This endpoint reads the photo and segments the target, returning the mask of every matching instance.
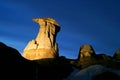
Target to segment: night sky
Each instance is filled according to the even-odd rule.
[[[0,41],[12,47],[17,49],[21,54],[22,56],[22,53],[25,47],[28,43],[30,41],[36,38],[37,34],[39,30],[39,25],[31,20],[34,18],[39,18],[50,17],[56,20],[60,26],[61,28],[60,32],[57,35],[56,41],[57,41],[59,49],[59,52],[60,56],[64,56],[68,58],[77,58],[79,51],[80,46],[84,44],[91,44],[94,49],[96,53],[96,54],[105,53],[105,54],[113,56],[113,55],[117,49],[120,49],[120,0],[0,0]]]

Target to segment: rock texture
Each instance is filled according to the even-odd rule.
[[[59,25],[54,19],[50,18],[37,18],[33,19],[33,21],[39,24],[40,28],[39,32],[35,40],[30,41],[24,50],[23,56],[28,59],[33,60],[37,59],[50,58],[55,58],[59,56],[58,51],[58,46],[56,42],[56,36],[58,31],[59,33],[60,27]]]
[[[95,64],[96,62],[96,54],[92,46],[88,44],[83,44],[80,48],[78,58],[78,63],[80,63],[81,68],[84,68],[92,64]]]
[[[97,63],[97,57],[96,59],[97,56],[92,46],[88,44],[83,44],[80,48],[78,56],[79,57],[75,60],[70,61],[70,65],[71,64],[76,67],[80,69],[85,68],[89,66]]]
[[[80,60],[87,57],[91,57],[90,58],[95,57],[95,55],[96,55],[94,50],[91,45],[87,44],[85,44],[81,46],[79,52],[78,60]]]

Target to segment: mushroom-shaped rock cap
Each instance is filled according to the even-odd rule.
[[[33,18],[32,20],[35,22],[39,23],[40,22],[46,22],[51,23],[55,25],[60,27],[58,23],[52,18]]]

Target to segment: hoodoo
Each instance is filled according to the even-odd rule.
[[[50,18],[34,18],[33,21],[39,24],[40,28],[37,36],[35,40],[31,40],[27,45],[24,50],[23,56],[28,59],[31,60],[41,59],[46,58],[55,58],[59,56],[58,50],[58,46],[56,42],[57,31],[58,32],[60,31],[60,27],[59,25],[54,19]]]

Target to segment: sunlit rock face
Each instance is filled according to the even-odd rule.
[[[39,32],[35,40],[30,41],[24,50],[23,56],[28,59],[32,60],[46,58],[55,58],[59,56],[58,51],[58,46],[56,42],[56,38],[57,32],[61,31],[60,30],[60,26],[59,25],[54,19],[50,18],[34,18],[33,21],[39,24],[40,27]]]

